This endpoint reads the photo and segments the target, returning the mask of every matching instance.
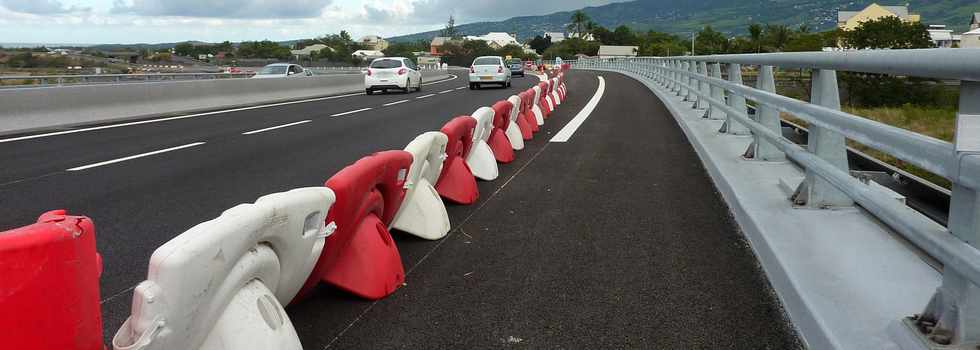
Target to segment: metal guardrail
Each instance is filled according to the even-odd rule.
[[[55,86],[85,84],[95,84],[118,83],[174,81],[214,79],[243,78],[249,78],[255,73],[154,73],[152,74],[107,74],[85,75],[48,75],[26,76],[0,76],[0,86],[11,87],[24,87]],[[24,84],[25,80],[31,84]]]
[[[927,49],[923,50],[893,50],[660,57],[579,60],[572,62],[574,68],[629,72],[693,103],[693,108],[706,109],[704,118],[726,120],[721,132],[730,135],[752,135],[754,141],[744,156],[755,161],[778,161],[788,157],[805,168],[806,176],[791,199],[794,205],[821,208],[859,205],[944,265],[942,285],[921,314],[903,318],[902,324],[925,344],[936,347],[949,345],[972,349],[980,345],[980,194],[980,61],[980,49]],[[960,98],[954,144],[846,113],[841,111],[836,70],[855,72],[960,80]],[[948,229],[855,178],[849,172],[846,153],[846,139],[851,139],[946,178],[953,182]],[[779,68],[812,69],[811,101],[805,102],[776,93],[774,71]],[[782,137],[779,112],[791,114],[810,123],[810,134],[805,148]],[[742,81],[742,65],[758,66],[757,87],[745,86]],[[754,115],[747,112],[746,100],[754,101],[759,109]],[[727,70],[727,80],[722,79],[722,64]]]

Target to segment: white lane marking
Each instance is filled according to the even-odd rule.
[[[402,100],[389,103],[384,104],[381,106],[390,106],[399,104],[411,101],[407,99],[406,100]]]
[[[605,85],[604,78],[600,75],[597,80],[599,80],[598,87],[594,95],[578,114],[561,129],[549,142],[567,142],[575,132],[591,114],[603,96]]]
[[[255,130],[242,133],[242,135],[250,135],[259,133],[272,130],[298,125],[306,123],[311,122],[311,120],[305,120],[301,121],[275,126],[262,129]]]
[[[369,107],[367,108],[363,108],[346,112],[339,113],[331,115],[331,117],[335,117],[348,115],[365,111],[373,109]]]
[[[362,92],[356,93],[316,98],[283,102],[261,105],[236,108],[200,113],[131,122],[76,129],[53,132],[23,136],[4,139],[0,139],[0,143],[12,142],[54,136],[122,127],[185,119],[227,113],[288,105],[321,101],[361,95],[366,95]],[[450,78],[444,79],[429,83],[423,83],[423,85],[428,85],[442,83],[454,80],[458,78],[458,76],[450,74]]]
[[[458,87],[454,89],[456,90],[460,90],[468,88],[465,86],[461,87]]]
[[[436,94],[427,94],[429,95],[425,95],[417,97],[415,98],[417,99],[422,99],[434,96]]]
[[[452,78],[438,80],[433,82],[427,83],[423,82],[422,85],[424,86],[436,84],[454,80],[458,78],[458,76],[453,74],[447,74]]]
[[[100,162],[68,169],[65,171],[78,171],[83,170],[130,160],[178,150],[197,146],[205,144],[205,142],[196,142],[189,144],[183,145],[155,151],[125,157],[107,161]]]
[[[437,94],[443,94],[448,93],[454,91],[453,89],[449,89],[449,90],[442,91]]]

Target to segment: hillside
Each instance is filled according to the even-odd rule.
[[[731,34],[742,34],[747,24],[751,22],[789,25],[795,27],[805,23],[814,30],[826,30],[836,26],[837,9],[859,9],[873,2],[864,0],[715,0],[689,1],[656,0],[639,0],[582,9],[597,23],[608,28],[624,25],[641,30],[654,30],[679,34],[698,30],[705,25],[711,25],[714,29]],[[517,17],[497,22],[481,22],[458,25],[457,29],[464,35],[480,35],[491,31],[517,33],[518,39],[523,41],[547,31],[562,31],[571,15],[571,10],[546,15]],[[976,0],[910,0],[910,10],[921,15],[924,23],[946,24],[956,31],[966,30],[972,13],[980,11],[980,3]],[[405,41],[428,40],[437,35],[438,30],[390,38],[391,41]],[[887,5],[891,2],[880,2]]]

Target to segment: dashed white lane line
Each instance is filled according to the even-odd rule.
[[[135,155],[91,164],[67,169],[67,171],[79,171],[111,164],[145,157],[159,154],[178,150],[197,146],[205,144],[205,142],[197,142],[193,143],[169,148]]]
[[[448,93],[454,91],[453,89],[448,89],[450,90],[445,90],[438,93],[439,94],[443,94]]]
[[[429,95],[425,95],[417,97],[415,98],[417,99],[422,99],[430,97],[435,96],[435,94],[427,94]]]
[[[406,100],[402,100],[389,103],[384,104],[381,106],[390,106],[399,104],[411,101],[407,99]]]
[[[0,143],[4,143],[62,135],[116,128],[130,126],[154,123],[198,117],[257,109],[312,102],[322,101],[354,96],[365,95],[362,91],[361,93],[355,93],[300,100],[275,103],[229,109],[200,113],[131,122],[76,129],[53,132],[23,136],[4,139],[0,139]],[[458,75],[449,74],[449,78],[427,83],[423,83],[423,85],[429,85],[447,82],[457,79]]]
[[[307,123],[312,121],[310,119],[301,121],[275,126],[262,129],[255,130],[242,133],[242,135],[250,135],[264,132],[282,128],[298,125]]]
[[[604,78],[600,75],[597,80],[599,80],[598,87],[594,95],[578,114],[561,129],[549,142],[567,142],[575,132],[591,114],[601,99],[604,92],[605,86]]]
[[[369,107],[367,108],[363,108],[355,110],[339,113],[331,115],[331,117],[335,117],[348,115],[357,113],[365,111],[372,110],[373,109]]]
[[[468,88],[465,86],[461,86],[463,87],[458,87],[454,89],[456,90],[460,90]]]

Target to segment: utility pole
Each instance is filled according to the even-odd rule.
[[[695,41],[697,34],[697,32],[692,32],[691,45],[691,55],[694,56],[695,54]]]

